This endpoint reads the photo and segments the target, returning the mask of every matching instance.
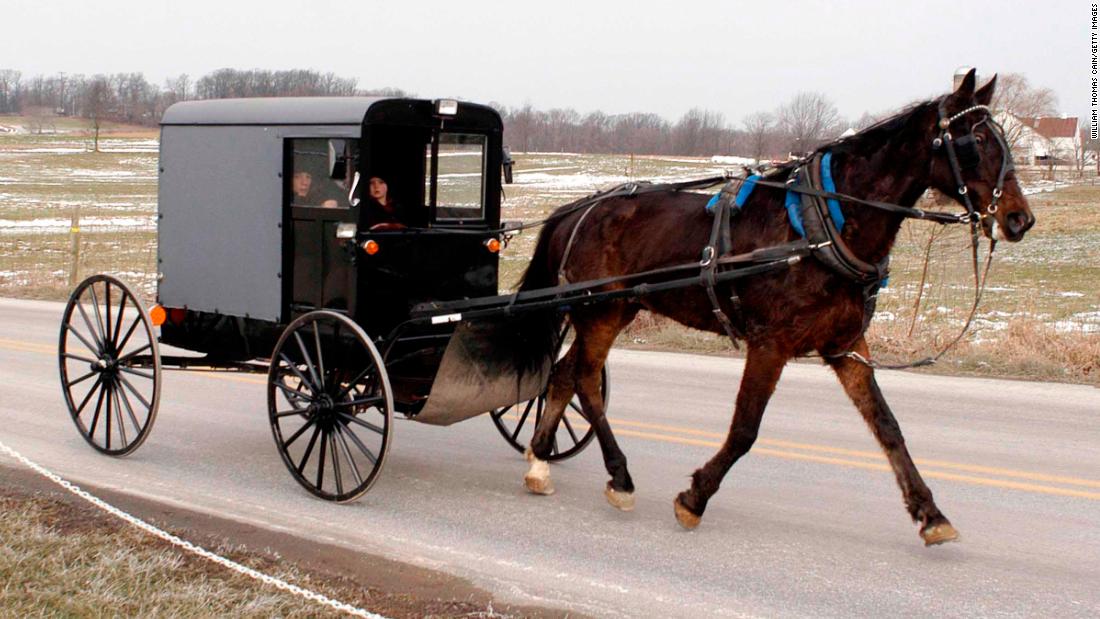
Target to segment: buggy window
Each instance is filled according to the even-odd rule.
[[[454,220],[484,220],[484,185],[487,136],[474,134],[441,133],[438,138],[438,151],[434,168],[436,185],[435,198],[435,219],[439,221]],[[430,144],[427,151],[428,165],[424,169],[432,171]],[[426,179],[426,195],[430,195],[431,176]]]
[[[292,206],[348,207],[347,191],[344,187],[344,180],[332,180],[328,173],[328,140],[312,138],[288,140],[291,149],[290,202]]]

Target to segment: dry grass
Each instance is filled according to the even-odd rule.
[[[56,502],[39,499],[28,500],[0,497],[0,508],[5,516],[0,522],[0,613],[12,617],[53,616],[86,617],[127,616],[135,617],[178,616],[307,617],[325,615],[316,604],[261,585],[202,560],[185,555],[129,526],[75,517]],[[232,549],[223,549],[259,569],[272,567]],[[278,575],[301,583],[303,576],[280,567]]]

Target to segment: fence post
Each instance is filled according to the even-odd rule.
[[[69,276],[69,287],[74,288],[80,280],[79,274],[80,252],[81,247],[80,238],[80,204],[74,206],[71,218],[70,235],[70,246],[71,262]]]

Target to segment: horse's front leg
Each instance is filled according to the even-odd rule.
[[[835,357],[828,359],[845,390],[856,406],[885,452],[901,489],[906,506],[913,520],[921,525],[920,534],[927,546],[957,540],[958,533],[935,504],[931,492],[923,481],[908,452],[899,426],[877,385],[872,368],[849,357]],[[861,336],[852,349],[865,358],[870,358],[866,342]]]
[[[709,500],[717,491],[723,478],[735,462],[749,451],[755,441],[763,414],[789,356],[767,347],[750,346],[733,417],[728,435],[722,447],[703,467],[694,472],[690,489],[680,493],[674,501],[674,509],[677,520],[684,528],[693,529],[698,525]]]

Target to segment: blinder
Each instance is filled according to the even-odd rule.
[[[973,133],[971,133],[955,139],[954,142],[960,168],[965,170],[976,168],[980,164],[981,158],[978,141]]]

